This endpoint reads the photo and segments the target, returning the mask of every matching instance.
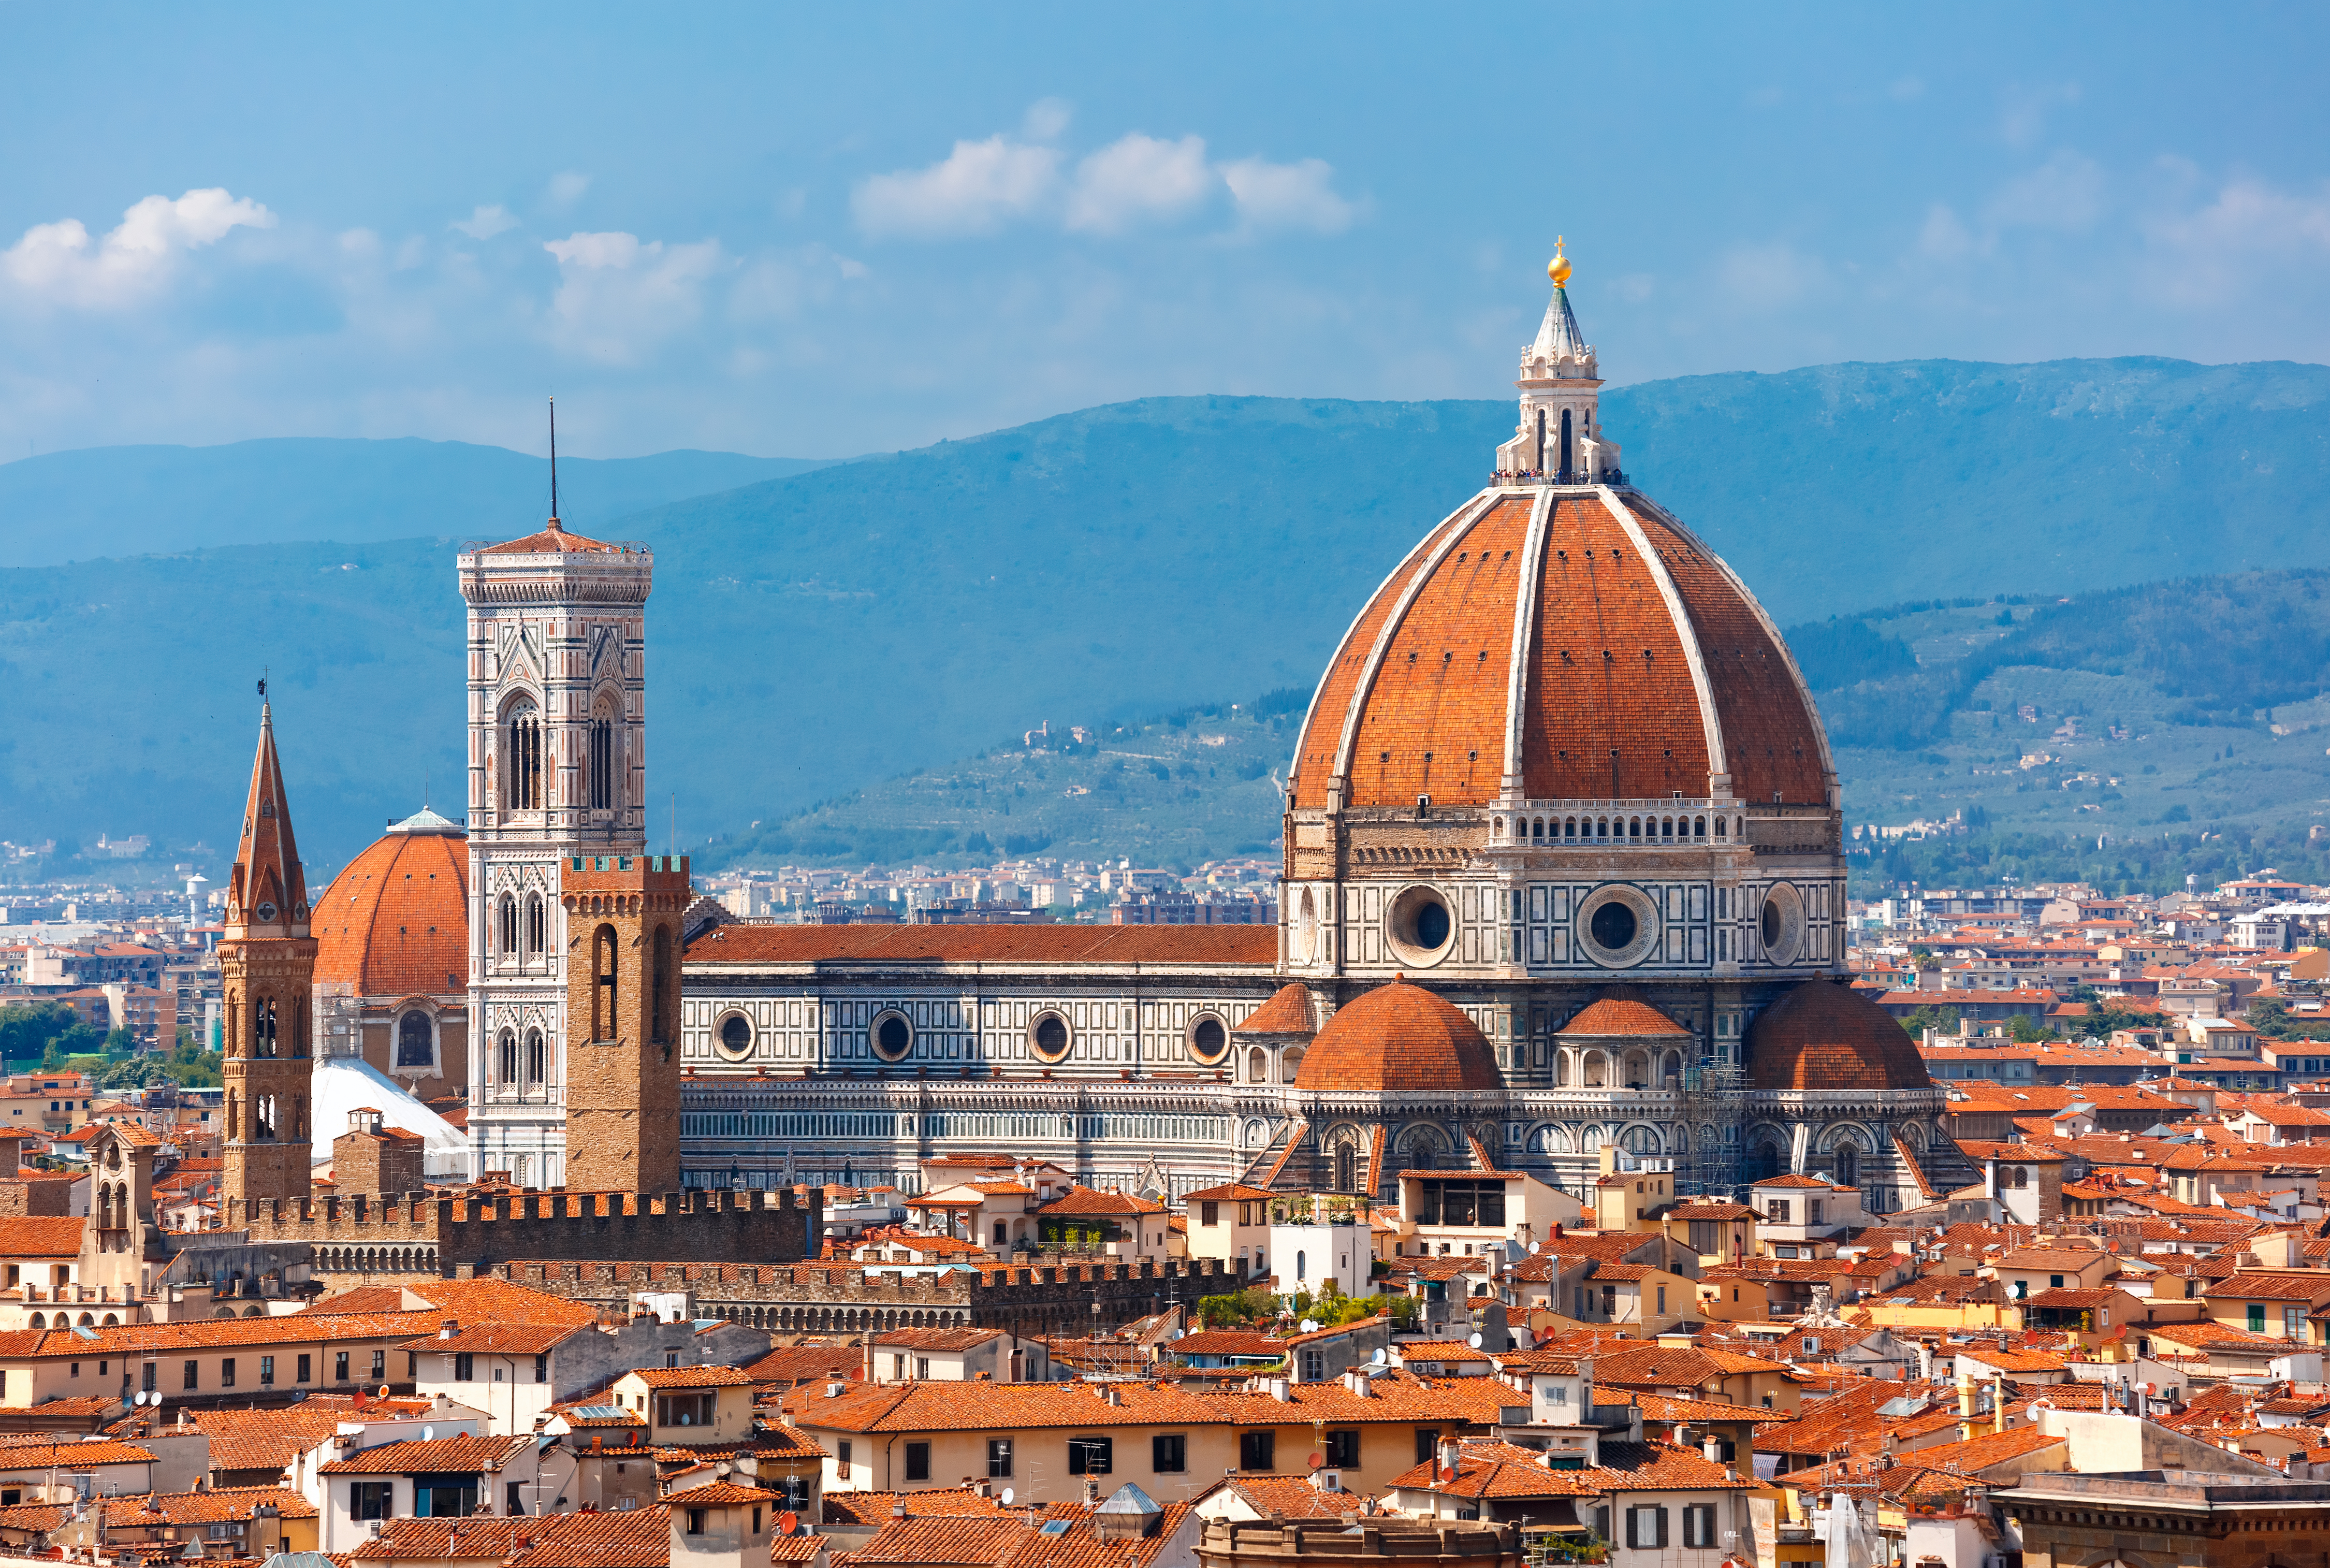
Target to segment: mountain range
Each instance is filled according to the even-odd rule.
[[[1141,400],[903,453],[762,474],[780,461],[684,452],[560,472],[571,524],[655,548],[649,718],[656,839],[690,844],[981,752],[1044,721],[1123,721],[1312,683],[1336,638],[1402,550],[1479,485],[1513,417],[1510,402],[1374,403],[1216,397]],[[0,679],[16,698],[0,746],[0,837],[79,846],[104,832],[217,851],[232,828],[256,720],[251,682],[268,670],[305,851],[328,870],[430,790],[445,807],[462,766],[461,613],[451,562],[463,539],[529,532],[546,508],[545,464],[521,455],[436,442],[284,442],[59,454],[0,467]],[[2330,565],[2328,369],[2295,364],[2206,366],[2149,359],[2003,366],[1937,361],[1694,377],[1606,390],[1604,417],[1633,479],[1702,533],[1784,622],[1807,624],[1904,601],[2070,594],[2196,574]],[[1903,675],[1883,630],[1833,634],[1842,691],[1861,657]]]

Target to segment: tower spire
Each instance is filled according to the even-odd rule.
[[[554,394],[549,400],[551,507],[547,525],[551,530],[561,530],[556,471],[555,420]]]
[[[225,935],[231,939],[259,937],[307,937],[310,911],[271,724],[271,705],[265,698],[261,680],[262,706],[259,737],[234,864],[229,882]]]

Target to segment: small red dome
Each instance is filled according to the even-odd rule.
[[[1489,1040],[1462,1012],[1435,993],[1400,980],[1369,990],[1338,1011],[1319,1033],[1298,1067],[1295,1087],[1313,1090],[1378,1092],[1497,1089],[1504,1087]]]
[[[1691,1032],[1655,1008],[1629,995],[1607,995],[1588,1005],[1557,1032],[1565,1035],[1606,1037],[1633,1036],[1689,1037]]]
[[[1934,1087],[1914,1040],[1880,1004],[1846,985],[1818,978],[1797,984],[1757,1016],[1748,1030],[1748,1078],[1751,1089],[1786,1091],[1928,1089]]]
[[[318,945],[314,976],[317,982],[349,984],[358,998],[454,994],[467,990],[467,853],[465,839],[457,825],[425,812],[386,833],[351,861],[315,901],[310,927]]]

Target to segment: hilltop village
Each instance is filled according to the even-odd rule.
[[[647,649],[654,554],[545,525],[451,558],[466,636],[463,817],[423,808],[311,888],[285,763],[332,737],[280,732],[266,701],[217,916],[36,934],[13,952],[7,1033],[56,1055],[0,1098],[0,1554],[91,1563],[673,1568],[1211,1568],[1421,1558],[1444,1568],[2284,1563],[2330,1499],[2329,1029],[2320,1016],[2330,901],[2270,874],[2149,901],[2058,886],[1847,898],[1843,785],[1803,674],[1747,584],[1623,470],[1559,256],[1486,484],[1419,537],[1349,624],[1294,736],[1275,866],[1196,889],[1132,869],[1002,867],[990,879],[706,884],[649,841]],[[64,1064],[65,1041],[106,1043],[94,1069]],[[1112,917],[1060,920],[1090,890]]]

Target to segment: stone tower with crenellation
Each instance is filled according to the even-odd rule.
[[[564,922],[572,945],[566,965],[566,1098],[569,1188],[666,1193],[679,1190],[679,1021],[683,920],[690,900],[688,862],[682,857],[572,856],[562,873]]]
[[[218,949],[223,990],[224,1196],[231,1204],[256,1200],[307,1197],[311,1191],[309,1007],[317,945],[309,933],[310,911],[273,736],[270,708],[263,703],[259,743],[227,898],[223,936]]]

